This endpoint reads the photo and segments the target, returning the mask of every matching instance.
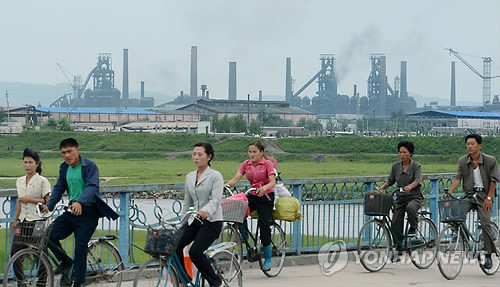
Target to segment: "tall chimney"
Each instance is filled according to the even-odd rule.
[[[127,103],[129,99],[129,92],[128,73],[128,49],[123,49],[123,80],[122,97],[124,104],[125,105],[129,104]]]
[[[201,97],[204,98],[205,98],[205,94],[207,89],[207,85],[201,85],[201,93],[202,91]]]
[[[237,84],[236,77],[236,62],[229,62],[229,79],[228,96],[228,100],[235,100],[237,99],[236,84]]]
[[[406,101],[408,100],[407,87],[407,62],[405,61],[401,61],[400,88],[400,98],[402,101]]]
[[[144,98],[144,81],[141,81],[141,100],[145,99]]]
[[[259,90],[259,101],[262,101],[262,90]]]
[[[291,57],[287,57],[286,60],[286,78],[285,97],[285,101],[289,102],[290,104],[292,97],[292,85],[291,66]]]
[[[197,96],[197,46],[192,46],[191,49],[191,66],[190,85],[190,97],[192,98],[196,98]]]
[[[450,106],[456,106],[456,95],[455,78],[455,61],[452,61],[451,64],[451,97]]]

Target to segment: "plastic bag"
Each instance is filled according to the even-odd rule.
[[[272,214],[274,220],[283,220],[291,222],[302,219],[300,208],[300,204],[299,200],[294,197],[281,197],[276,200],[275,209]],[[258,213],[256,209],[249,214],[253,218],[258,218]]]

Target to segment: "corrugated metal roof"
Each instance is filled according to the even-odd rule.
[[[38,107],[37,110],[43,112],[57,113],[61,113],[84,114],[82,113],[91,114],[132,114],[153,115],[158,113],[146,110],[141,109],[107,108],[67,108],[47,107],[49,108],[43,107]]]
[[[481,118],[496,119],[500,119],[500,113],[484,112],[475,112],[453,111],[439,111],[435,110],[437,111],[428,111],[417,113],[411,114],[408,116],[423,116],[440,117],[438,116],[447,117],[451,117],[472,118]]]

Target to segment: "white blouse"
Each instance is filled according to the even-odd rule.
[[[51,186],[49,181],[44,177],[36,173],[30,180],[28,184],[26,184],[26,176],[19,177],[16,182],[16,186],[17,192],[18,197],[25,197],[42,198],[51,192]],[[36,204],[30,203],[21,203],[21,211],[19,217],[19,221],[32,221],[41,219],[36,210]]]

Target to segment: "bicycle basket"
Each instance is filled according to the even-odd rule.
[[[438,201],[440,221],[444,223],[453,222],[466,222],[467,214],[470,208],[470,204],[467,200],[461,199],[450,199],[448,200],[444,200]]]
[[[371,192],[365,194],[364,211],[365,215],[372,216],[388,216],[393,204],[393,196],[383,193],[379,193]]]
[[[147,233],[146,242],[145,247],[143,251],[153,256],[157,256],[161,255],[168,256],[172,256],[176,249],[180,239],[184,232],[186,224],[181,227],[173,226],[162,227],[158,228],[148,228]]]
[[[26,245],[30,245],[40,247],[45,244],[48,238],[51,225],[48,220],[38,220],[36,221],[22,222],[17,225],[13,229],[14,236],[13,241],[14,244]]]
[[[223,220],[229,222],[236,222],[241,224],[248,215],[248,201],[229,199],[223,199],[221,203],[223,216]]]

